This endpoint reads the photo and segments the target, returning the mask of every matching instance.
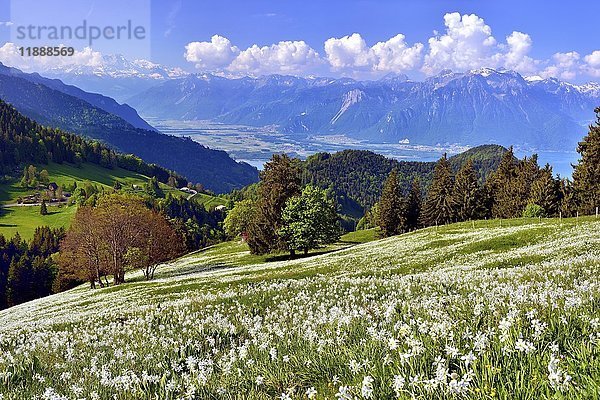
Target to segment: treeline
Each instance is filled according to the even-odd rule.
[[[160,166],[146,163],[137,156],[117,153],[109,147],[97,141],[88,140],[74,134],[68,133],[58,129],[45,127],[23,116],[10,105],[0,99],[0,171],[5,174],[10,174],[19,166],[25,164],[46,164],[53,162],[61,164],[65,162],[80,165],[85,162],[96,164],[109,169],[118,167],[149,176],[153,176],[165,184],[171,179],[176,179],[178,186],[187,185],[187,180],[181,176]]]
[[[58,273],[58,266],[55,254],[59,249],[59,244],[65,234],[64,229],[51,229],[47,227],[40,227],[35,230],[33,239],[29,242],[22,239],[18,233],[11,239],[7,239],[0,234],[0,309],[2,309],[51,294],[57,290],[55,284]]]
[[[431,185],[426,196],[423,196],[419,180],[415,179],[408,191],[403,191],[396,170],[392,171],[386,180],[380,200],[365,216],[361,222],[361,227],[379,226],[384,236],[394,235],[422,227],[485,218],[498,218],[575,216],[578,212],[583,215],[595,213],[600,203],[600,108],[597,108],[597,123],[590,127],[590,132],[579,145],[577,150],[581,155],[580,161],[575,167],[572,181],[553,176],[552,169],[548,164],[540,169],[536,155],[517,160],[511,148],[503,156],[498,167],[483,184],[471,160],[467,161],[455,175],[445,154],[436,164]]]
[[[225,212],[220,210],[214,209],[207,210],[204,205],[192,199],[189,200],[183,197],[175,197],[167,195],[165,199],[155,202],[153,207],[158,211],[164,214],[169,220],[176,231],[180,234],[183,239],[183,243],[188,251],[192,251],[198,249],[223,241],[226,237],[223,227],[223,222],[225,218]]]
[[[433,164],[428,162],[405,161],[400,162],[366,150],[345,150],[334,154],[324,153],[318,153],[309,157],[302,164],[302,183],[314,185],[324,188],[333,187],[339,195],[355,200],[362,207],[369,208],[378,201],[384,181],[391,170],[396,169],[399,183],[403,190],[407,190],[414,178],[419,177],[427,184],[432,180]],[[362,214],[362,208],[358,211]],[[353,209],[347,210],[352,213]]]
[[[310,185],[302,185],[300,160],[290,158],[286,155],[274,155],[260,174],[261,182],[251,191],[245,193],[249,196],[238,202],[228,214],[224,223],[226,231],[231,237],[241,236],[248,244],[252,254],[265,254],[273,252],[288,251],[294,256],[298,250],[306,253],[310,250],[338,241],[341,233],[335,198],[332,192]]]
[[[160,213],[165,216],[183,239],[183,243],[189,252],[225,240],[225,235],[222,224],[225,218],[225,211],[214,208],[207,210],[204,205],[191,198],[189,199],[183,196],[177,197],[169,193],[165,195],[156,178],[148,178],[147,183],[140,188],[134,190],[116,180],[111,190],[87,181],[78,185],[66,186],[65,190],[72,191],[71,202],[80,206],[96,207],[102,200],[102,198],[113,194],[130,195],[141,198],[146,206]]]

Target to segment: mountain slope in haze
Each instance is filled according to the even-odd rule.
[[[187,138],[180,138],[159,133],[155,131],[137,129],[121,118],[92,105],[85,101],[39,83],[35,83],[19,77],[0,74],[0,98],[10,103],[23,114],[44,125],[55,127],[104,142],[125,153],[133,153],[147,162],[155,163],[175,171],[215,192],[225,192],[258,181],[257,169],[245,163],[239,163],[229,157],[224,151],[212,150]]]
[[[3,75],[21,78],[34,83],[39,83],[55,90],[83,100],[107,112],[115,115],[123,119],[136,128],[154,130],[156,130],[138,115],[136,110],[126,104],[120,104],[111,98],[100,94],[87,92],[75,86],[65,84],[61,81],[57,79],[51,79],[45,78],[36,73],[25,73],[16,68],[8,67],[0,63],[0,75]]]
[[[351,79],[307,78],[274,75],[256,78],[229,79],[208,74],[199,74],[168,80],[128,100],[141,114],[166,119],[208,119],[224,123],[257,126],[276,125],[282,133],[308,136],[313,135],[343,134],[354,138],[393,143],[406,140],[413,144],[430,145],[452,143],[471,145],[494,143],[540,149],[574,148],[592,117],[594,107],[600,103],[600,85],[592,84],[578,86],[552,79],[526,79],[514,71],[482,69],[461,73],[446,71],[420,82],[407,80],[405,76],[393,76],[377,81],[356,81]]]
[[[67,84],[74,85],[88,92],[101,93],[122,102],[134,95],[139,93],[168,79],[186,76],[186,72],[178,68],[171,68],[150,62],[146,60],[138,60],[130,61],[121,55],[104,55],[100,64],[95,66],[89,66],[75,65],[50,69],[42,73],[46,76],[59,79]]]

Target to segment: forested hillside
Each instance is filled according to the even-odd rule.
[[[22,115],[12,106],[0,100],[0,169],[5,175],[13,173],[23,164],[46,164],[50,162],[60,163],[67,162],[77,165],[86,162],[99,165],[105,168],[119,167],[149,176],[153,176],[162,182],[167,182],[170,176],[174,176],[182,186],[188,182],[176,173],[154,164],[147,164],[136,156],[120,154],[105,144],[57,129],[43,126]]]
[[[399,161],[365,150],[347,150],[333,154],[319,153],[309,157],[303,164],[303,181],[326,188],[331,186],[339,196],[338,201],[342,206],[345,214],[361,217],[365,208],[370,208],[380,197],[384,181],[392,170],[396,168],[402,192],[407,192],[414,178],[419,178],[423,187],[427,188],[432,180],[435,162]],[[448,158],[452,168],[456,171],[471,158],[475,169],[483,180],[496,169],[506,149],[497,145],[486,145],[473,148],[465,152]]]
[[[138,129],[119,117],[93,105],[82,99],[50,88],[40,83],[34,83],[20,77],[0,74],[0,99],[12,104],[21,113],[43,125],[59,128],[85,137],[102,141],[111,148],[117,151],[134,154],[149,163],[155,163],[178,172],[194,182],[199,182],[205,187],[217,192],[227,192],[232,189],[242,187],[258,180],[258,171],[248,164],[236,162],[223,151],[213,150],[190,139],[171,136],[148,130]]]

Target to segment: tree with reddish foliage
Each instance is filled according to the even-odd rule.
[[[88,280],[93,288],[97,282],[102,286],[109,284],[105,275],[112,275],[114,285],[124,283],[126,270],[140,268],[148,280],[152,279],[158,264],[180,255],[184,250],[183,240],[160,213],[147,208],[142,199],[138,197],[118,194],[114,194],[100,198],[96,207],[82,207],[77,213],[72,224],[61,246],[62,259],[61,266],[61,274],[66,277],[82,278]]]

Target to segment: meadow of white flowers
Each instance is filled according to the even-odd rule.
[[[92,291],[83,287],[0,312],[0,399],[268,399],[447,399],[464,398],[483,399],[598,398],[600,394],[600,220],[550,222],[473,229],[470,223],[425,230],[306,259],[231,268],[211,268],[215,261],[199,253],[163,267],[156,282],[136,281],[117,287]],[[186,275],[177,275],[178,268],[185,268]]]

